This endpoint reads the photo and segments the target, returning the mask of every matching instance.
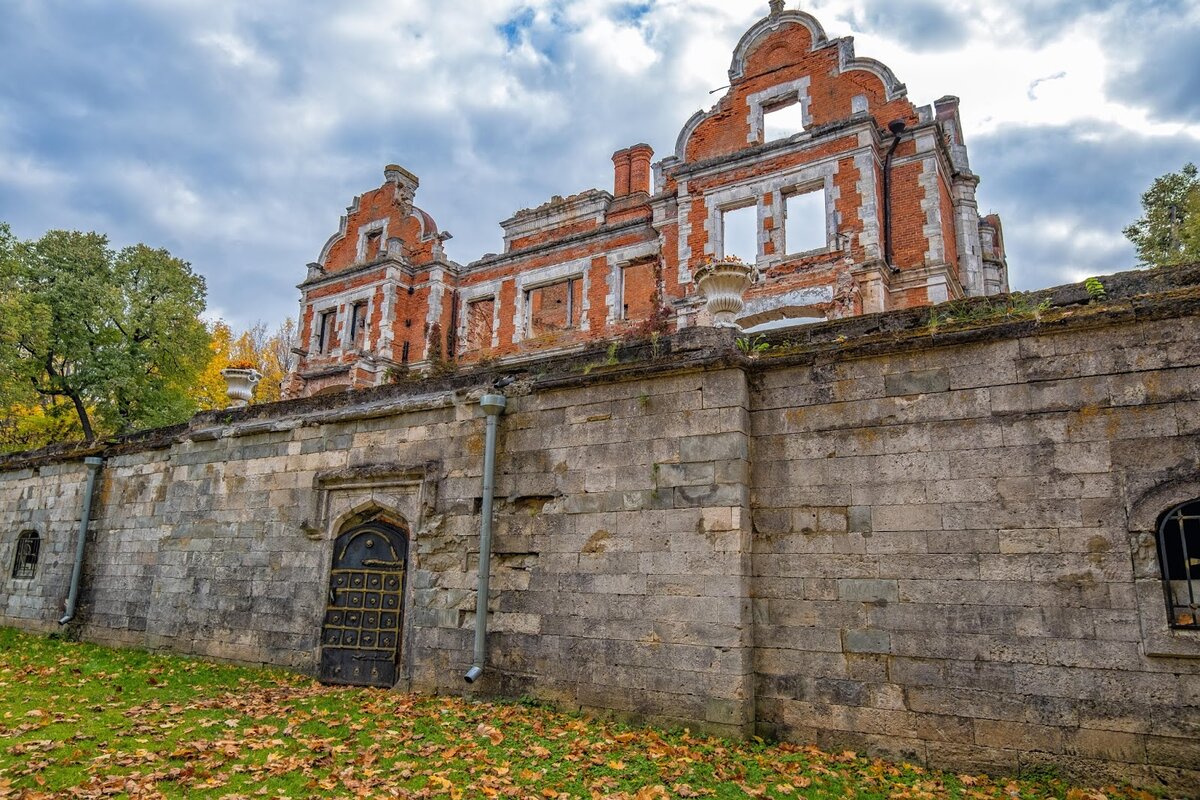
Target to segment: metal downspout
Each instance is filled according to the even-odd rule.
[[[901,139],[901,135],[906,129],[905,121],[897,119],[889,123],[888,127],[894,138],[885,159],[883,172],[884,218],[884,262],[894,272],[899,270],[893,263],[891,188],[891,173],[892,161]]]
[[[463,677],[467,683],[473,683],[482,676],[486,660],[486,641],[488,613],[495,460],[497,423],[506,406],[506,396],[498,394],[487,394],[480,399],[480,406],[486,415],[485,449],[483,471],[483,490],[480,526],[480,552],[479,557],[473,664]]]
[[[76,551],[69,592],[66,602],[64,615],[59,621],[60,626],[72,621],[75,615],[81,579],[93,497],[96,478],[104,460],[98,457],[86,457],[84,462],[88,469],[81,511],[81,517],[76,547]]]

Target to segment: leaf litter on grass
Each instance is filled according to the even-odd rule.
[[[320,685],[308,678],[277,670],[241,668],[174,656],[56,641],[0,628],[0,799],[205,797],[226,800],[317,797],[500,798],[659,800],[670,798],[969,798],[1058,798],[1062,800],[1148,800],[1152,795],[1127,788],[1083,789],[1055,779],[1019,780],[947,773],[788,743],[743,742],[621,725],[517,702],[492,702]]]

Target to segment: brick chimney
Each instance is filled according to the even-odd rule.
[[[638,143],[627,150],[630,165],[629,170],[629,193],[639,193],[650,194],[652,178],[651,164],[654,152],[650,146],[644,143]]]
[[[613,154],[614,172],[614,198],[626,197],[630,192],[631,164],[630,149],[626,148]]]

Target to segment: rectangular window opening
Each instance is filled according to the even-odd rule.
[[[466,346],[468,350],[489,350],[492,345],[495,304],[494,297],[470,301],[467,306],[467,315]]]
[[[16,555],[12,572],[12,577],[16,579],[32,579],[35,575],[40,552],[40,537],[34,531],[26,531],[18,538]]]
[[[770,142],[791,137],[805,130],[805,121],[804,106],[799,100],[794,98],[789,102],[783,103],[770,108],[764,108],[764,142]]]
[[[746,207],[725,210],[722,214],[723,244],[722,255],[726,257],[735,256],[748,263],[756,263],[759,251],[759,230],[757,206],[751,205]]]
[[[319,353],[327,353],[332,349],[333,341],[334,325],[336,317],[336,310],[329,310],[321,313],[318,320],[318,345],[317,349]]]
[[[824,189],[817,189],[801,193],[793,193],[786,196],[785,201],[784,227],[786,252],[790,254],[803,253],[828,248],[827,227],[828,223]]]
[[[582,280],[573,278],[561,282],[529,290],[526,294],[529,324],[529,336],[534,337],[577,328],[580,318],[582,302]]]
[[[364,300],[352,304],[350,339],[354,346],[359,347],[363,345],[366,334],[367,326],[367,304]]]
[[[644,262],[628,265],[621,270],[622,302],[622,320],[641,320],[651,318],[655,312],[658,292],[655,260],[649,260]]]
[[[366,234],[364,250],[364,257],[369,260],[380,253],[382,242],[382,230],[374,230]]]

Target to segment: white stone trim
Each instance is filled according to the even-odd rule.
[[[812,42],[812,51],[830,43],[820,22],[810,14],[796,10],[789,10],[777,15],[773,15],[763,18],[745,33],[735,48],[728,74],[732,82],[744,77],[747,59],[761,37],[774,32],[786,24],[798,24],[808,29]]]
[[[360,263],[366,261],[366,244],[368,235],[377,231],[381,233],[380,240],[383,245],[380,253],[387,253],[387,232],[388,218],[381,218],[358,226],[357,233],[357,241],[356,262]]]
[[[329,237],[323,246],[318,258],[317,263],[323,267],[326,265],[329,254],[334,246],[347,235],[349,217],[359,211],[361,200],[361,195],[356,195],[353,199],[351,205],[347,207],[347,213],[340,218],[338,231]]]
[[[605,279],[609,290],[606,295],[607,319],[610,324],[624,319],[623,304],[624,281],[623,274],[624,267],[635,261],[657,257],[661,254],[660,243],[658,239],[617,249],[607,254],[608,274]]]
[[[747,328],[770,322],[794,318],[819,319],[824,320],[826,315],[823,307],[834,301],[834,289],[832,285],[821,285],[790,290],[780,294],[755,297],[747,300],[743,309],[738,316],[738,323]],[[795,313],[803,309],[811,309],[810,313]]]
[[[691,249],[689,242],[692,227],[690,217],[693,199],[688,192],[688,183],[685,179],[678,182],[677,225],[678,275],[678,282],[681,287],[688,287],[693,279],[690,269]]]
[[[379,332],[374,350],[380,357],[392,359],[392,346],[394,339],[394,317],[398,287],[394,284],[385,284],[376,287],[382,292]],[[368,326],[371,314],[371,310],[368,306]]]
[[[980,220],[976,195],[976,179],[960,176],[954,179],[951,188],[952,203],[957,239],[957,246],[960,274],[964,287],[964,292],[969,296],[978,296],[986,293],[980,231]]]
[[[708,193],[703,197],[708,213],[705,225],[709,237],[705,253],[715,258],[724,257],[723,224],[723,212],[747,206],[752,202],[757,205],[759,213],[759,246],[755,258],[760,266],[778,262],[790,254],[785,253],[784,227],[778,224],[769,235],[762,224],[767,215],[777,220],[783,220],[784,191],[801,187],[824,187],[826,206],[827,251],[835,248],[839,221],[835,205],[841,194],[833,181],[838,169],[837,157],[814,164],[805,165],[763,177],[757,176]],[[774,241],[776,254],[769,257],[764,255],[763,244],[767,241]],[[772,193],[772,205],[768,208],[762,201],[767,192]]]
[[[576,260],[521,273],[515,276],[516,294],[514,309],[512,343],[516,344],[529,336],[529,323],[526,306],[526,297],[528,291],[575,278],[582,280],[579,331],[589,331],[588,313],[589,309],[590,269],[592,257],[587,256]]]
[[[686,163],[686,148],[691,136],[701,123],[709,117],[713,113],[700,110],[692,115],[682,129],[677,139],[675,154],[678,160]]]
[[[437,265],[430,267],[430,277],[428,282],[429,290],[429,300],[426,318],[426,331],[431,330],[434,324],[440,324],[444,296],[446,289],[444,280],[445,270]],[[429,335],[425,336],[424,359],[429,359]]]
[[[749,126],[746,143],[753,144],[761,143],[764,135],[764,118],[767,111],[764,107],[784,103],[794,97],[796,102],[801,105],[803,126],[807,129],[812,123],[810,108],[811,100],[808,91],[811,80],[810,76],[805,76],[794,81],[773,86],[747,96],[749,111],[747,119]]]
[[[858,215],[863,228],[858,235],[858,241],[868,261],[882,258],[880,220],[876,174],[877,158],[871,151],[857,153],[854,158],[854,163],[859,175],[856,187],[859,197]]]
[[[925,223],[922,229],[928,243],[928,248],[925,254],[925,262],[930,265],[944,263],[946,259],[940,205],[939,173],[937,159],[932,156],[922,159],[922,171],[918,181],[924,191],[924,197],[921,202],[921,207],[925,214]],[[931,301],[933,296],[931,291]]]
[[[500,300],[503,283],[511,278],[503,277],[464,288],[459,290],[459,322],[456,339],[458,354],[465,353],[467,348],[467,338],[469,322],[468,313],[468,307],[472,303],[488,299],[493,299],[493,316],[491,346],[495,350],[499,345]]]

